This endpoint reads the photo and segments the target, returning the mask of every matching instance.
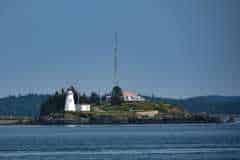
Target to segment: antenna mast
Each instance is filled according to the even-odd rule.
[[[115,32],[115,37],[114,41],[115,39],[114,53],[114,86],[118,86],[118,80],[117,76],[118,68],[118,58],[117,60],[118,56],[117,58],[118,45],[118,41],[117,32]]]

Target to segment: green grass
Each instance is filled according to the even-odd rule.
[[[177,111],[181,112],[181,109],[177,107],[167,104],[158,103],[154,102],[144,101],[146,102],[125,102],[120,106],[111,106],[110,104],[106,104],[99,106],[95,106],[102,110],[106,112],[129,112],[146,111],[157,110],[162,113],[166,113],[171,112],[171,110],[175,109],[175,111]]]
[[[92,106],[92,111],[90,112],[67,112],[66,111],[65,116],[72,117],[70,116],[79,117],[91,117],[104,116],[108,116],[117,118],[126,117],[134,117],[136,112],[145,111],[151,111],[156,110],[160,112],[161,113],[182,114],[183,112],[184,111],[177,107],[172,105],[159,103],[147,101],[143,102],[125,102],[121,104],[123,105],[117,106],[112,106],[111,104],[107,103],[105,104]]]

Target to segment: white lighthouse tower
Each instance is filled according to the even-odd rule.
[[[66,98],[65,103],[65,109],[63,110],[68,111],[74,111],[75,113],[76,109],[76,108],[74,100],[74,95],[72,91],[70,89],[69,91],[68,89]]]

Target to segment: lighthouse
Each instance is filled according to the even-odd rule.
[[[72,91],[73,90],[68,90],[67,93],[65,103],[65,109],[63,110],[67,111],[71,111],[75,112],[76,110],[76,108],[74,100],[74,95]]]

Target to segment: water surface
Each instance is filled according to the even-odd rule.
[[[64,160],[89,159],[93,160],[97,159],[116,160],[120,159],[129,160],[155,160],[159,159],[168,160],[174,160],[178,159],[183,160],[230,160],[239,159],[240,155],[240,124],[169,124],[151,125],[100,125],[58,126],[0,126],[0,160],[32,160],[36,159],[47,160]]]

